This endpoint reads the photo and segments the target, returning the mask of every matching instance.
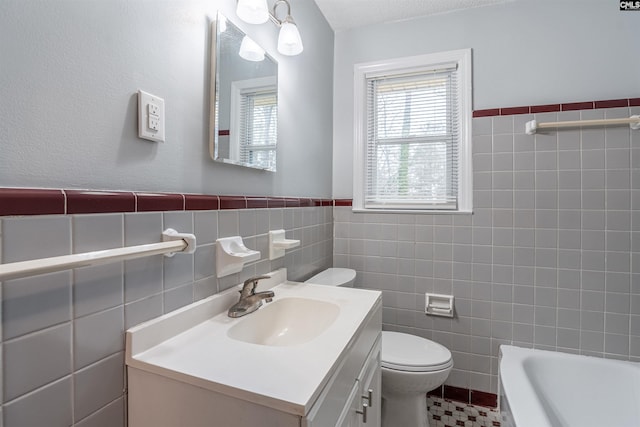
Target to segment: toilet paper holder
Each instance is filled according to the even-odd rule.
[[[454,316],[454,295],[449,295],[426,293],[425,296],[425,314],[429,315],[446,317],[453,318]]]

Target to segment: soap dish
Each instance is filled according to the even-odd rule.
[[[281,229],[279,230],[275,230],[269,231],[269,259],[271,260],[279,258],[285,256],[285,250],[294,248],[300,246],[300,240],[286,239],[285,236],[285,230]]]
[[[221,238],[216,240],[216,272],[218,278],[242,271],[245,264],[251,262],[259,260],[262,254],[258,251],[248,249],[244,244],[240,236],[233,237]]]

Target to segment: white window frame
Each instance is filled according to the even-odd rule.
[[[472,165],[471,136],[472,104],[472,71],[471,48],[451,51],[356,64],[354,70],[354,164],[353,195],[352,208],[354,212],[416,213],[420,212],[433,213],[472,213],[473,176]],[[435,68],[440,64],[453,63],[457,63],[459,108],[458,115],[460,119],[460,133],[458,167],[458,201],[456,209],[427,209],[420,207],[402,209],[366,208],[364,204],[367,166],[366,155],[367,143],[366,139],[367,131],[367,103],[366,78],[395,74],[403,74],[418,71],[423,71]]]

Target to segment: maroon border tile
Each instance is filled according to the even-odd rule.
[[[119,192],[97,191],[73,190],[64,190],[66,195],[67,207],[66,212],[69,214],[94,213],[105,213],[132,212],[136,212],[136,197],[133,192]]]
[[[268,208],[268,197],[248,196],[246,198],[247,208],[249,209],[260,208]]]
[[[443,386],[442,386],[437,387],[437,388],[427,392],[427,396],[432,396],[440,398],[442,398],[443,392]]]
[[[135,193],[136,199],[136,212],[165,211],[184,210],[184,196],[180,194],[150,193]]]
[[[286,203],[285,198],[279,197],[269,197],[268,200],[268,208],[282,208],[286,207]]]
[[[32,215],[55,214],[65,214],[65,193],[61,190],[35,189],[7,188],[0,188],[0,215]]]
[[[185,210],[218,210],[220,205],[218,196],[210,195],[188,194],[184,194],[185,204]]]
[[[229,136],[230,134],[230,130],[219,130],[218,133],[219,136]]]
[[[243,196],[219,196],[220,206],[220,210],[233,209],[246,209],[247,205],[246,198]]]
[[[352,199],[335,199],[334,202],[334,206],[352,206]]]
[[[252,196],[222,196],[199,194],[162,193],[89,190],[69,190],[18,188],[0,188],[0,216],[18,215],[65,214],[100,213],[187,210],[249,209],[262,208],[339,206],[352,206],[352,199],[334,199]]]
[[[530,107],[528,106],[523,106],[521,107],[517,107],[501,108],[500,111],[500,115],[512,115],[525,114],[529,114],[530,112]]]
[[[449,399],[465,403],[470,403],[470,390],[465,388],[456,387],[447,385],[444,385],[443,396],[445,399]]]
[[[546,105],[541,105],[531,106],[530,109],[531,113],[536,113],[553,112],[557,112],[561,111],[561,107],[560,104],[548,104]]]
[[[474,118],[485,117],[496,116],[500,115],[500,109],[498,108],[493,108],[495,109],[491,109],[477,110],[473,111],[473,116]]]
[[[470,390],[471,398],[471,404],[487,407],[496,408],[497,406],[497,395],[492,393],[484,392],[476,390]]]
[[[553,112],[566,111],[587,110],[597,108],[611,108],[631,106],[640,106],[640,98],[630,98],[628,99],[620,99],[578,102],[555,104],[538,105],[532,106],[509,107],[494,109],[477,110],[473,112],[473,117],[484,117],[500,115],[513,115],[531,113]]]
[[[562,111],[573,111],[578,110],[593,109],[594,107],[594,103],[592,102],[575,102],[573,103],[567,103],[561,104],[561,107]]]
[[[607,108],[628,107],[629,105],[629,99],[614,99],[616,100],[611,100],[595,101],[595,108]]]
[[[285,203],[285,207],[300,207],[300,199],[298,198],[284,198]]]

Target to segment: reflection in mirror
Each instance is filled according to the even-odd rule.
[[[211,65],[211,95],[210,154],[214,160],[244,166],[272,171],[276,171],[277,135],[277,64],[258,44],[218,12],[217,24],[212,24]]]

